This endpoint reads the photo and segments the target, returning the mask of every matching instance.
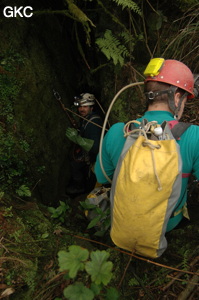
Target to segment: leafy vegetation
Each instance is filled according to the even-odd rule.
[[[0,254],[1,272],[0,276],[5,291],[12,291],[14,299],[36,299],[49,300],[72,299],[76,300],[83,299],[122,299],[130,300],[139,298],[160,300],[166,293],[171,299],[175,299],[173,294],[178,295],[187,289],[192,278],[197,274],[198,266],[197,223],[197,215],[193,224],[173,231],[167,236],[168,248],[162,257],[154,261],[142,258],[131,256],[131,253],[113,247],[112,243],[102,238],[96,239],[92,228],[84,232],[83,227],[84,221],[72,212],[67,214],[67,219],[61,226],[48,212],[47,207],[39,206],[33,202],[23,203],[19,200],[11,206],[9,201],[1,201],[0,219],[1,225]],[[197,299],[197,286],[192,285],[193,300]]]
[[[142,14],[140,7],[139,7],[137,3],[136,5],[136,2],[129,0],[112,0],[118,4],[116,5],[121,5],[122,7],[122,9],[124,9],[128,8],[134,12],[135,12],[140,15]]]
[[[23,62],[23,58],[18,53],[11,52],[5,54],[1,60],[0,65],[1,70],[0,77],[0,100],[1,98],[0,107],[0,178],[1,186],[0,188],[2,192],[9,192],[16,193],[21,196],[24,189],[23,195],[30,196],[30,192],[25,185],[29,183],[26,176],[27,162],[27,158],[26,154],[29,150],[29,144],[21,134],[18,129],[14,113],[14,105],[17,98],[19,97],[20,89],[23,83],[21,79],[18,75],[18,70]]]
[[[81,201],[80,204],[83,209],[83,210],[89,221],[87,228],[87,229],[91,229],[94,228],[95,230],[95,236],[99,236],[101,237],[106,235],[109,231],[111,222],[110,217],[110,212],[109,199],[105,199],[99,204],[98,205],[90,203],[88,197],[85,201]]]
[[[116,38],[115,38],[110,30],[106,30],[106,31],[103,38],[98,38],[96,41],[96,43],[107,58],[108,60],[112,59],[115,66],[118,62],[122,67],[124,63],[124,58],[129,55],[127,48],[123,45],[121,45],[120,41]]]
[[[69,204],[64,203],[66,202],[60,201],[59,200],[60,205],[57,207],[56,208],[52,207],[48,207],[48,211],[51,213],[51,217],[58,220],[59,222],[64,223],[65,219],[66,221],[67,216],[67,212],[71,212]]]
[[[198,4],[193,5],[189,7],[189,8],[180,18],[175,20],[174,24],[176,29],[172,37],[166,46],[163,52],[163,55],[174,57],[187,63],[193,71],[197,73],[199,68],[198,59],[198,45],[197,41],[199,36],[199,29],[198,18],[199,8]]]
[[[97,297],[98,295],[103,296],[107,299],[119,299],[119,295],[115,289],[111,288],[104,289],[109,283],[111,279],[112,275],[112,271],[113,265],[111,261],[107,261],[110,256],[108,252],[99,250],[93,251],[89,254],[89,250],[73,245],[68,248],[68,252],[63,250],[58,252],[58,256],[60,271],[67,271],[68,277],[72,279],[76,278],[78,273],[84,271],[89,275],[89,284],[90,288],[86,287],[83,283],[77,280],[72,284],[65,288],[63,292],[65,297],[70,300],[75,300],[79,299],[86,300],[88,299],[91,300]]]
[[[119,63],[121,68],[127,63],[129,59],[133,62],[142,58],[136,55],[137,47],[141,48],[141,53],[145,54],[147,62],[151,56],[173,57],[184,60],[191,67],[195,67],[191,60],[194,58],[194,62],[196,63],[193,53],[197,52],[198,28],[198,22],[197,18],[198,12],[198,3],[194,0],[190,1],[184,0],[180,0],[170,4],[173,9],[167,10],[167,1],[141,1],[119,0],[107,0],[103,3],[99,0],[95,0],[90,6],[86,0],[80,6],[78,1],[74,2],[80,8],[73,11],[70,5],[72,1],[67,1],[69,12],[73,14],[83,26],[86,34],[86,42],[91,41],[93,34],[97,45],[101,51],[106,56],[107,60],[115,65]],[[98,10],[105,20],[103,26],[98,25],[95,30],[91,30],[83,25],[89,20],[95,19],[94,15],[97,5],[102,9]],[[129,42],[128,46],[120,37],[124,34],[128,35],[134,43]],[[95,21],[90,21],[90,25],[96,26]],[[89,59],[84,54],[85,60]],[[194,47],[189,47],[191,43]],[[191,49],[191,51],[186,51],[186,49]],[[186,45],[182,46],[185,41]],[[84,45],[81,49],[85,49]],[[84,17],[81,17],[83,13]]]

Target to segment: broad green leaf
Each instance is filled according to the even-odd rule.
[[[62,208],[62,212],[64,212],[70,208],[69,205],[68,206],[65,202],[61,201],[60,202],[60,207]]]
[[[107,230],[99,230],[101,231],[97,231],[93,234],[98,237],[103,237],[105,235],[106,231]]]
[[[120,296],[117,290],[116,289],[111,287],[111,288],[108,289],[106,294],[106,298],[104,299],[109,300],[118,300]]]
[[[93,292],[95,296],[100,294],[100,292],[102,288],[102,286],[100,286],[94,283],[91,283],[91,287],[90,287]]]
[[[16,190],[16,193],[20,196],[24,196],[31,197],[31,192],[29,188],[25,185],[21,185],[19,188],[19,189]]]
[[[96,217],[92,220],[91,221],[88,225],[87,228],[88,229],[92,228],[97,225],[98,221],[99,222],[101,218],[101,216],[98,216]]]
[[[88,274],[92,276],[91,277],[92,281],[99,285],[99,284],[104,283],[102,284],[106,285],[110,282],[112,275],[112,269],[113,265],[111,261],[107,262],[108,256],[109,258],[109,253],[105,251],[101,251],[97,250],[98,251],[93,251],[91,254],[91,261],[87,262],[85,268]]]
[[[89,256],[89,253],[87,249],[82,248],[79,246],[78,246],[73,245],[69,247],[69,252],[62,250],[58,252],[58,257],[60,269],[60,271],[68,270],[70,278],[74,278],[79,270],[84,270],[84,264],[83,262],[87,260]]]
[[[46,239],[49,235],[49,233],[45,232],[47,233],[42,234],[41,238],[44,239]]]
[[[80,205],[85,209],[95,209],[96,207],[96,205],[92,204],[90,204],[88,199],[84,200],[86,201],[80,201]]]
[[[64,293],[63,291],[65,297],[70,300],[90,300],[94,299],[94,294],[91,290],[84,286],[82,282],[78,282],[73,285],[71,285],[64,289]]]
[[[55,208],[51,207],[48,207],[48,211],[53,214],[55,212]]]

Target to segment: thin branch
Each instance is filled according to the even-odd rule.
[[[67,235],[69,235],[75,237],[79,239],[81,239],[94,243],[101,245],[114,250],[118,252],[126,254],[126,255],[134,257],[138,259],[155,265],[161,267],[172,270],[177,272],[181,272],[185,274],[188,274],[195,275],[199,276],[199,272],[193,272],[186,270],[181,270],[176,268],[161,264],[137,255],[135,255],[129,252],[119,249],[115,247],[110,246],[104,243],[93,240],[82,236],[77,235],[70,233],[67,231],[63,229],[63,232]]]
[[[117,288],[120,289],[120,288],[125,277],[127,271],[131,262],[132,258],[133,257],[130,257],[127,264],[123,273],[123,275],[119,283]]]
[[[184,300],[188,299],[189,296],[194,289],[195,287],[195,283],[196,285],[199,281],[199,277],[196,275],[194,275],[187,285],[185,289],[180,293],[177,299],[178,300]],[[198,271],[199,273],[199,270]]]
[[[143,0],[142,3],[142,20],[144,33],[145,39],[145,44],[147,49],[149,53],[151,58],[152,58],[152,53],[150,49],[148,44],[148,40],[146,28],[144,15],[143,10],[144,12],[143,7]]]

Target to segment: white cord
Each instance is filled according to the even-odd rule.
[[[124,87],[120,90],[118,92],[114,97],[110,105],[105,117],[103,125],[100,139],[99,152],[99,160],[101,169],[103,174],[107,180],[107,181],[111,183],[112,181],[108,176],[105,171],[103,166],[102,159],[102,146],[103,142],[104,134],[105,131],[108,118],[113,105],[116,100],[121,93],[128,88],[133,87],[135,86],[144,84],[144,82],[135,82],[137,83],[132,83]]]

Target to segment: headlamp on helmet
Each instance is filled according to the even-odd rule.
[[[164,62],[164,59],[162,58],[154,58],[152,59],[151,59],[146,68],[144,72],[145,77],[146,76],[150,76],[151,77],[155,76],[159,74]]]
[[[73,106],[79,106],[80,105],[79,102],[80,98],[76,96],[75,95],[74,100],[75,100],[73,104],[75,105]]]
[[[95,96],[93,94],[87,93],[83,93],[78,97],[74,97],[75,100],[74,103],[75,106],[93,106],[95,103]]]

